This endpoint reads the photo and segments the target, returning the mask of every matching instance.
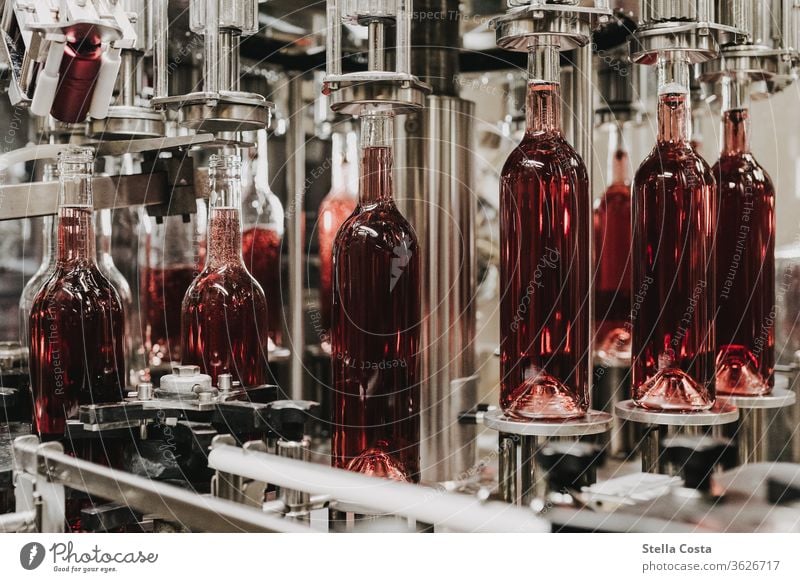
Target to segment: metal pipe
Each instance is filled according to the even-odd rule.
[[[384,21],[378,20],[371,20],[368,26],[369,43],[368,58],[368,70],[373,71],[384,71],[386,67],[385,57],[386,47],[385,30],[386,26]]]
[[[169,92],[168,77],[169,70],[168,63],[168,32],[169,28],[168,5],[168,0],[151,0],[151,7],[153,23],[151,28],[153,36],[153,63],[154,75],[153,88],[154,98],[159,98],[168,96]]]
[[[289,339],[292,351],[289,377],[291,399],[303,400],[303,381],[304,373],[303,358],[305,346],[304,329],[303,275],[304,271],[303,257],[304,241],[305,148],[304,115],[302,93],[303,77],[300,73],[289,81],[289,109],[292,122],[287,137],[287,187],[291,197],[288,210],[287,238],[289,251],[289,306],[288,321]]]
[[[24,442],[17,440],[14,445],[16,453],[36,460],[37,472],[39,476],[53,482],[105,499],[122,503],[143,513],[157,514],[168,520],[177,522],[191,529],[216,532],[270,532],[297,533],[310,532],[309,528],[263,513],[259,510],[218,498],[200,495],[187,490],[72,457],[61,452],[40,447],[37,440]],[[27,468],[31,465],[22,461]]]
[[[36,510],[26,510],[0,515],[0,533],[29,533],[35,531]]]
[[[314,494],[326,494],[340,502],[367,508],[375,512],[408,517],[420,522],[433,524],[439,528],[465,532],[548,532],[549,524],[527,509],[513,507],[501,502],[482,503],[474,497],[416,485],[367,476],[349,471],[285,458],[270,454],[246,452],[235,447],[223,446],[210,451],[209,466],[214,469],[233,473],[286,488],[304,491]]]

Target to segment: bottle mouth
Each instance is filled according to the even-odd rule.
[[[209,171],[222,170],[240,170],[241,166],[241,157],[237,154],[214,154],[210,156],[208,164]]]
[[[59,153],[58,158],[59,164],[68,163],[92,163],[94,160],[94,148],[86,146],[69,145]]]

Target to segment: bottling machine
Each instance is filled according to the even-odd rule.
[[[800,531],[800,405],[797,400],[800,254],[775,213],[797,203],[767,172],[775,161],[749,144],[776,128],[751,122],[757,102],[788,95],[800,68],[800,2],[793,0],[334,0],[294,3],[269,0],[3,0],[0,64],[4,137],[0,163],[0,219],[8,258],[0,260],[0,299],[5,317],[0,346],[0,531],[200,531],[781,532]],[[722,153],[700,137],[703,110],[722,128]]]

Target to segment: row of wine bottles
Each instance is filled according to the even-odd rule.
[[[629,361],[632,367],[632,397],[637,405],[650,409],[688,412],[711,409],[717,394],[764,395],[773,387],[775,298],[774,281],[775,196],[771,180],[749,152],[747,87],[746,79],[731,77],[724,79],[723,144],[720,160],[712,169],[692,148],[688,60],[680,55],[659,60],[658,133],[655,147],[637,170],[632,186],[623,171],[628,157],[622,148],[616,152],[614,180],[594,213],[595,279],[595,338],[591,337],[588,248],[591,234],[588,188],[585,165],[561,133],[557,48],[542,46],[530,53],[526,133],[519,147],[509,156],[501,177],[501,405],[508,415],[522,419],[562,419],[580,416],[587,412],[592,345],[602,361],[613,366]]]

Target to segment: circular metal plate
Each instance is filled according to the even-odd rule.
[[[532,436],[556,437],[582,436],[602,433],[608,431],[611,427],[614,418],[609,414],[593,410],[588,411],[584,417],[561,421],[529,421],[512,419],[507,417],[499,410],[485,412],[484,419],[484,426],[502,433]]]
[[[731,43],[738,38],[738,32],[733,28],[711,23],[687,22],[665,22],[639,28],[630,43],[631,60],[636,63],[650,65],[656,63],[659,53],[670,52],[683,52],[692,63],[700,63],[717,57],[721,46]]]
[[[731,405],[717,401],[712,409],[705,411],[683,413],[679,412],[669,412],[648,410],[637,406],[631,399],[615,404],[615,413],[617,417],[623,420],[645,424],[673,426],[707,426],[728,424],[737,420],[739,416],[738,409]]]
[[[786,407],[793,405],[796,401],[796,394],[792,391],[780,388],[774,388],[771,394],[763,396],[719,396],[720,400],[739,408],[750,409],[770,409]]]
[[[106,119],[92,119],[89,123],[89,135],[93,138],[104,138],[109,139],[159,137],[164,135],[164,124],[162,115],[147,108],[137,107],[119,107],[111,106]]]
[[[426,92],[422,87],[404,85],[388,82],[365,81],[358,83],[342,85],[330,94],[330,107],[334,112],[351,115],[357,115],[367,107],[377,107],[390,109],[399,114],[413,112],[424,106],[425,102]]]
[[[505,50],[525,52],[540,42],[558,44],[561,50],[570,50],[590,43],[593,26],[599,20],[607,19],[610,13],[607,9],[553,3],[512,8],[505,14],[490,21],[490,27],[495,29],[497,46]]]

